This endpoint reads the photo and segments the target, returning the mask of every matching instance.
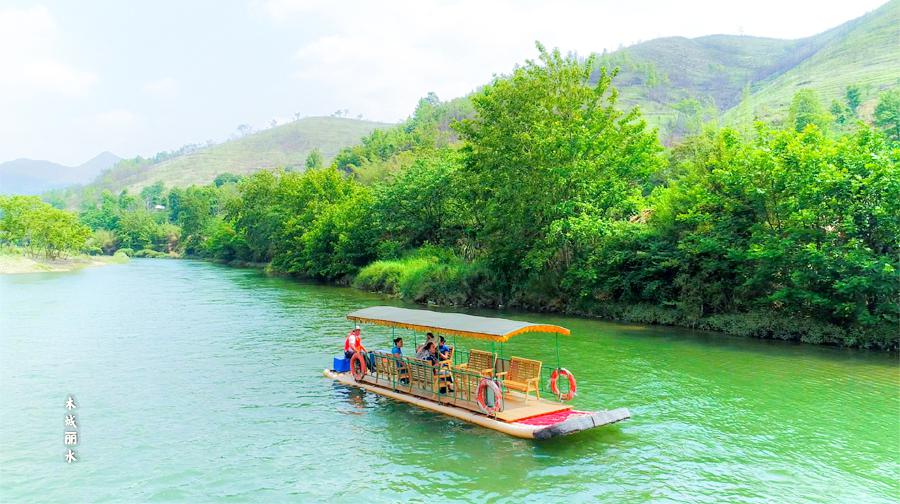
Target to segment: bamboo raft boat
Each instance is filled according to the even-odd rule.
[[[491,351],[472,349],[466,352],[456,350],[457,345],[450,346],[451,357],[437,362],[400,356],[389,352],[373,351],[357,352],[350,361],[349,369],[324,369],[323,374],[341,384],[355,387],[396,400],[520,438],[545,439],[566,435],[611,424],[630,418],[627,408],[598,411],[579,411],[566,404],[577,393],[574,375],[558,365],[550,371],[540,361],[514,356],[503,358],[502,343],[519,334],[537,332],[555,334],[558,354],[558,335],[569,335],[569,330],[560,326],[531,323],[505,319],[381,306],[376,306],[352,312],[346,318],[359,324],[371,324],[428,333],[491,341]],[[493,351],[496,343],[502,344],[500,356]],[[568,390],[559,386],[561,377],[569,384]]]

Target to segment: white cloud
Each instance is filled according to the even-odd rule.
[[[98,127],[112,130],[131,127],[137,124],[139,119],[138,116],[128,109],[121,108],[117,108],[99,113],[92,117],[90,122]]]
[[[149,95],[159,98],[172,98],[176,96],[178,92],[178,87],[177,82],[172,76],[159,79],[145,83],[142,90]]]
[[[43,94],[70,96],[81,96],[87,93],[97,80],[97,76],[92,72],[77,68],[63,61],[58,40],[58,31],[55,21],[43,5],[24,9],[8,8],[0,9],[0,89],[7,100],[15,100]]]

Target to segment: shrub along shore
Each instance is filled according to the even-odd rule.
[[[244,177],[223,174],[211,185],[167,189],[159,182],[135,194],[84,194],[78,220],[92,231],[84,246],[102,254],[126,247],[144,254],[179,254],[231,263],[267,264],[268,271],[348,285],[422,303],[551,311],[637,322],[685,326],[756,337],[888,349],[898,349],[900,246],[900,144],[896,92],[886,92],[872,125],[845,117],[836,123],[809,92],[799,93],[784,123],[731,128],[708,126],[665,149],[637,111],[618,106],[613,70],[540,48],[540,56],[467,97],[441,103],[433,94],[421,100],[412,118],[394,128],[376,131],[323,167],[321,155],[310,155],[305,172],[263,171]]]

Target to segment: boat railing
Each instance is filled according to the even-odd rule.
[[[370,351],[369,360],[372,364],[363,379],[367,382],[388,387],[395,390],[438,402],[450,404],[475,411],[480,411],[476,398],[479,384],[485,378],[482,374],[458,368],[449,364],[436,365],[429,361],[396,355],[388,352],[378,351]]]

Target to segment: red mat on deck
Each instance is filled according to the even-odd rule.
[[[563,422],[572,416],[578,416],[590,413],[588,412],[573,410],[565,410],[546,414],[521,420],[515,423],[530,425],[547,426]]]

